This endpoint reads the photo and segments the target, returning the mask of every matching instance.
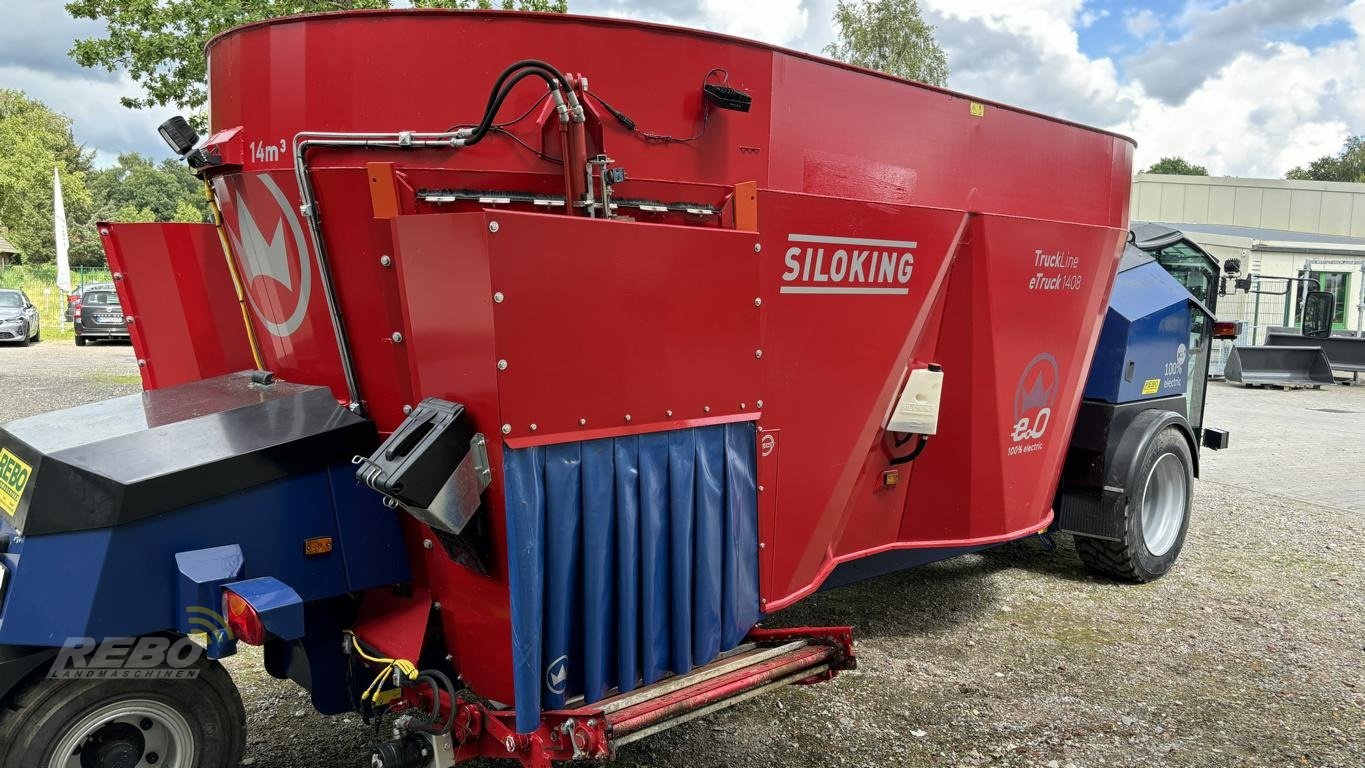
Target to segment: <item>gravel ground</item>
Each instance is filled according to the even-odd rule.
[[[773,624],[852,624],[861,666],[830,684],[781,691],[622,749],[622,766],[1075,766],[1365,766],[1365,441],[1365,387],[1286,392],[1210,384],[1208,423],[1233,430],[1231,450],[1205,453],[1196,512],[1180,564],[1165,579],[1143,587],[1119,585],[1086,576],[1065,536],[1051,553],[1036,539],[823,593],[775,617]],[[258,654],[247,651],[228,661],[246,703],[251,728],[246,764],[284,768],[362,766],[372,733],[356,717],[327,719],[313,714],[303,691],[261,673]],[[47,342],[28,349],[0,349],[1,420],[138,390],[131,351],[127,346],[84,348]]]

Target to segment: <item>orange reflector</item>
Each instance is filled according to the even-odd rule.
[[[244,598],[229,590],[225,590],[223,599],[224,611],[230,631],[235,638],[250,645],[259,646],[264,644],[266,631],[255,609]]]
[[[1220,321],[1213,324],[1212,337],[1219,339],[1235,339],[1238,334],[1238,324],[1234,321]]]
[[[882,473],[882,485],[885,487],[893,487],[898,485],[899,481],[899,470],[887,470]]]
[[[305,540],[304,545],[304,554],[308,557],[318,556],[328,554],[333,551],[333,539],[330,537],[316,537]]]

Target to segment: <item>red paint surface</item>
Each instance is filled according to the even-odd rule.
[[[403,12],[336,15],[252,25],[210,44],[212,124],[217,131],[240,126],[249,148],[244,167],[216,180],[231,232],[243,238],[242,210],[250,209],[257,244],[287,260],[272,276],[243,262],[260,312],[276,325],[292,318],[304,280],[294,223],[299,202],[287,143],[300,131],[437,131],[479,119],[492,80],[509,62],[533,56],[588,77],[593,89],[648,130],[687,137],[701,124],[701,77],[716,66],[754,99],[750,113],[713,112],[703,138],[687,145],[643,142],[610,119],[588,124],[588,135],[631,174],[616,195],[722,206],[743,182],[757,182],[758,233],[733,232],[733,220],[640,214],[635,222],[589,221],[552,214],[421,202],[414,190],[442,187],[562,194],[563,171],[497,135],[461,151],[317,151],[309,155],[323,228],[368,410],[383,431],[400,423],[403,406],[434,395],[463,403],[489,441],[495,479],[487,497],[494,561],[487,577],[453,565],[440,551],[415,548],[418,579],[443,606],[444,633],[468,683],[484,697],[512,701],[499,437],[537,443],[654,429],[684,418],[754,418],[777,445],[760,462],[761,591],[770,611],[811,593],[840,562],[892,549],[987,544],[1027,535],[1051,521],[1051,501],[1125,231],[1132,144],[1120,137],[992,104],[974,117],[969,98],[742,40],[622,21],[494,13]],[[895,448],[881,428],[907,370],[942,363],[946,382],[938,433],[891,490],[879,481]],[[346,397],[322,293],[314,286],[296,329],[282,335],[259,331],[269,365],[286,379],[327,384]],[[828,238],[890,241],[911,246],[847,246],[914,254],[908,280],[853,272],[853,256]],[[400,216],[376,221],[366,163],[392,163]],[[819,266],[786,281],[789,248],[824,247]],[[536,117],[510,128],[531,145],[557,153]],[[504,119],[530,109],[541,89],[527,85],[508,98]],[[899,292],[794,294],[781,289],[837,287]],[[1029,287],[1037,274],[1067,278],[1065,290]],[[1039,252],[1076,262],[1067,268],[1037,267]],[[1042,355],[1056,362],[1043,373],[1025,370]],[[1021,418],[1039,434],[1016,443]],[[826,238],[823,246],[799,242],[801,234]]]

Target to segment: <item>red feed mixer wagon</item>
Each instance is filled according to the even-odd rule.
[[[611,756],[617,747],[783,685],[824,681],[855,664],[849,627],[771,629],[760,622],[820,589],[1054,530],[1074,531],[1086,563],[1135,582],[1160,577],[1181,549],[1199,446],[1225,434],[1201,426],[1210,297],[1187,292],[1154,255],[1125,244],[1132,142],[1120,136],[747,40],[633,22],[542,14],[405,11],[298,16],[236,28],[208,44],[211,135],[201,141],[183,120],[168,121],[161,133],[207,183],[216,224],[102,224],[146,393],[10,423],[0,431],[5,590],[0,626],[0,768],[16,765],[235,765],[243,747],[241,703],[218,662],[243,642],[263,646],[266,669],[308,687],[319,712],[395,713],[393,737],[373,753],[380,768],[444,766],[483,756],[534,764]],[[204,632],[194,680],[71,683],[45,674],[68,638],[176,638]]]

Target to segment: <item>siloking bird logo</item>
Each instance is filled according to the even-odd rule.
[[[1044,352],[1035,356],[1024,369],[1016,386],[1012,427],[1010,433],[1011,440],[1016,443],[1026,440],[1037,440],[1043,437],[1050,421],[1051,409],[1055,405],[1058,393],[1059,372],[1056,360],[1051,354]]]
[[[277,337],[288,337],[298,330],[306,319],[313,281],[312,259],[304,231],[294,207],[272,177],[264,173],[238,175],[225,180],[226,192],[220,186],[219,196],[224,202],[224,216],[232,246],[242,268],[245,293],[255,315],[268,332]]]

